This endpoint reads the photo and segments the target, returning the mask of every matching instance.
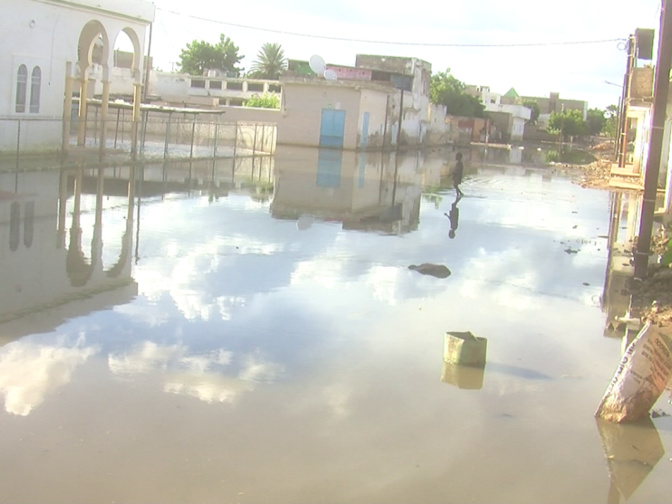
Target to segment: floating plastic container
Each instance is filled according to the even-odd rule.
[[[484,367],[486,363],[487,343],[487,339],[475,336],[470,332],[446,332],[444,342],[444,361],[449,363],[467,366]]]

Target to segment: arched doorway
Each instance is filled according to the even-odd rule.
[[[111,71],[115,64],[115,47],[119,45],[128,49],[132,55],[130,66],[131,71],[133,111],[132,118],[132,155],[136,152],[138,124],[140,117],[140,105],[142,97],[142,44],[136,30],[129,27],[110,27],[97,20],[91,20],[84,25],[79,36],[76,55],[76,63],[68,62],[66,66],[66,79],[64,121],[63,150],[67,150],[69,145],[70,127],[71,122],[73,93],[79,96],[77,139],[77,146],[85,146],[87,134],[87,98],[93,98],[96,81],[92,68],[92,64],[99,64],[103,72],[97,71],[103,88],[100,97],[100,115],[96,119],[96,134],[102,152],[106,145],[106,136],[110,91]]]
[[[77,146],[85,146],[87,106],[87,101],[93,89],[93,83],[89,83],[91,66],[94,62],[101,65],[103,69],[103,96],[106,88],[109,98],[109,70],[110,42],[108,34],[101,22],[93,19],[84,26],[80,34],[77,50],[77,70],[76,75],[79,79],[79,102],[78,115],[79,119],[77,139]]]

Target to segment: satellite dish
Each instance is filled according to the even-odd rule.
[[[318,75],[323,75],[326,69],[326,64],[324,60],[321,56],[317,55],[312,55],[309,61],[309,65],[312,71]]]
[[[332,69],[328,69],[324,71],[324,77],[326,80],[330,80],[333,81],[337,80],[337,76],[336,72]]]

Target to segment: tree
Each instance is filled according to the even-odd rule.
[[[616,138],[618,127],[619,107],[616,105],[609,105],[605,111],[605,124],[603,130],[606,135],[611,138]]]
[[[531,118],[527,121],[531,124],[536,124],[540,114],[540,109],[539,105],[536,101],[530,100],[526,100],[522,102],[522,106],[529,108],[531,111]]]
[[[553,112],[550,117],[548,128],[551,133],[560,134],[564,137],[573,136],[584,136],[587,130],[585,122],[580,111],[576,110],[566,110],[560,113]]]
[[[277,80],[282,72],[287,68],[287,60],[284,55],[284,51],[279,43],[264,43],[257,55],[257,59],[253,63],[249,76],[255,78]]]
[[[484,106],[478,98],[465,93],[466,85],[450,74],[450,68],[444,72],[439,72],[431,76],[430,87],[430,101],[435,104],[446,106],[447,114],[452,115],[468,117],[485,117]]]
[[[255,108],[259,108],[280,109],[280,101],[278,96],[267,93],[262,94],[264,95],[255,95],[250,98],[243,103],[243,107]]]
[[[603,130],[606,124],[607,120],[605,116],[605,111],[595,108],[587,110],[586,128],[589,135],[599,135]]]
[[[238,54],[239,48],[231,41],[232,40],[221,33],[219,42],[214,45],[207,42],[194,40],[193,42],[187,44],[186,48],[181,51],[180,58],[180,68],[181,72],[193,75],[204,75],[208,69],[218,69],[233,75],[234,76],[239,76],[242,70],[236,66],[244,57]]]

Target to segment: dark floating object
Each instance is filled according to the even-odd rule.
[[[428,275],[433,276],[439,278],[446,278],[450,276],[451,272],[446,266],[442,265],[427,263],[423,263],[419,265],[410,265],[408,269],[416,271],[424,275]]]

